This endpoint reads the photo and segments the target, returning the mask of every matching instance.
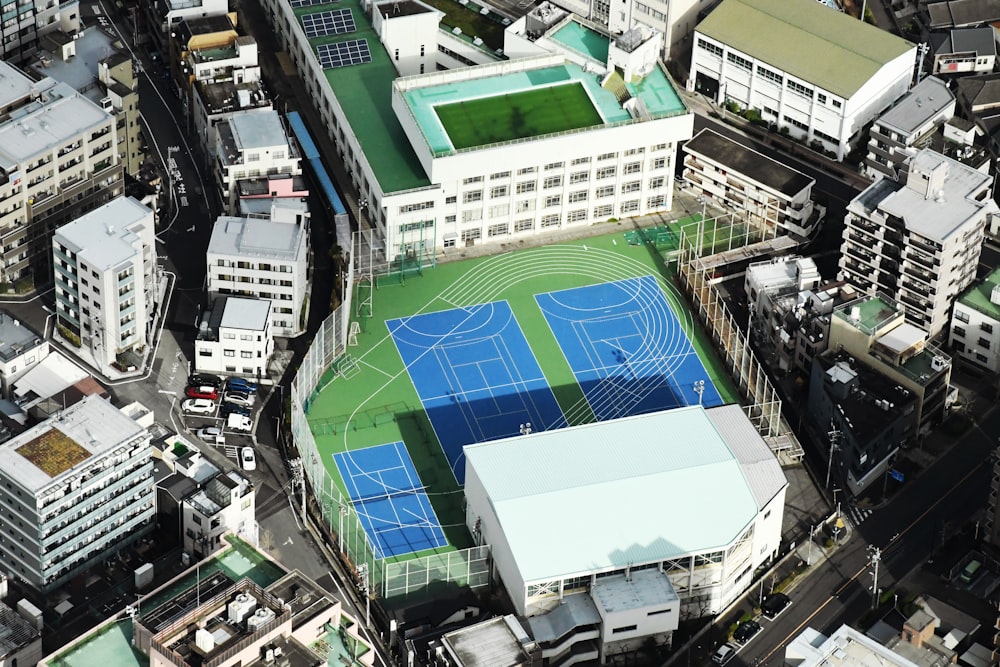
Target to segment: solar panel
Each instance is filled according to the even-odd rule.
[[[307,7],[321,4],[330,4],[333,0],[290,0],[290,7],[295,8]]]
[[[316,49],[319,62],[324,69],[334,68],[372,62],[372,57],[366,40],[359,39],[329,44],[318,45]]]
[[[327,11],[309,14],[302,16],[302,23],[307,38],[320,37],[330,35],[349,33],[356,31],[356,25],[350,9],[340,9]]]

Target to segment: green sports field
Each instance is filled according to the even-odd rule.
[[[661,250],[652,241],[630,244],[632,226],[607,222],[609,234],[582,240],[511,251],[489,257],[444,263],[404,280],[382,280],[372,292],[372,316],[358,319],[361,329],[355,346],[320,380],[319,389],[308,403],[307,418],[324,464],[342,493],[346,493],[332,454],[400,441],[404,443],[434,509],[451,549],[473,546],[466,529],[462,507],[463,496],[386,325],[386,320],[504,300],[510,307],[564,415],[574,424],[594,421],[582,391],[535,298],[535,294],[653,275],[726,404],[740,400],[706,335],[689,310],[674,282],[673,270],[662,261]],[[430,550],[389,559],[404,560],[429,554]],[[676,236],[681,225],[671,222]]]
[[[601,125],[603,120],[581,83],[572,83],[446,104],[435,107],[435,111],[454,148],[461,149],[587,127]]]

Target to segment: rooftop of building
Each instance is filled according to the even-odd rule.
[[[896,667],[918,667],[917,664],[898,654],[850,626],[842,625],[828,637],[810,627],[806,628],[789,643],[786,649],[786,660],[800,667]]]
[[[995,293],[1000,294],[1000,267],[989,274],[979,283],[972,286],[959,297],[958,301],[961,305],[974,310],[996,321],[1000,321],[1000,304],[994,302],[992,298]]]
[[[456,660],[456,664],[466,667],[487,667],[526,664],[528,656],[523,645],[531,640],[514,616],[508,615],[490,619],[479,623],[446,633],[442,638],[443,643]]]
[[[903,220],[908,232],[943,244],[954,234],[962,232],[963,226],[985,214],[987,209],[996,206],[989,198],[981,200],[976,197],[992,183],[993,176],[982,172],[930,149],[924,148],[908,159],[905,170],[908,174],[906,185],[886,178],[875,182],[850,202],[848,209],[856,209],[856,204],[869,213],[874,209]],[[927,187],[918,188],[923,182],[920,177],[939,169],[946,169],[946,175],[940,182],[941,188],[931,192]]]
[[[105,31],[95,28],[89,28],[80,31],[74,45],[76,55],[68,60],[63,60],[58,54],[40,51],[33,65],[34,69],[42,76],[48,76],[57,81],[64,82],[94,102],[99,102],[105,95],[104,87],[98,82],[98,64],[106,58],[121,53],[120,42],[113,40]]]
[[[229,123],[237,149],[245,151],[275,147],[283,147],[289,145],[289,139],[277,111],[271,110],[249,113],[243,113],[235,114],[229,119]]]
[[[937,77],[931,76],[921,81],[876,120],[876,125],[891,129],[907,137],[922,128],[926,123],[955,101],[955,97],[944,81]]]
[[[609,613],[619,613],[632,609],[647,609],[656,605],[665,610],[678,603],[679,598],[668,575],[657,568],[647,568],[597,579],[591,589],[591,595],[598,607]]]
[[[37,629],[16,611],[4,603],[0,603],[0,657],[9,658],[18,650],[40,638],[41,632]]]
[[[42,335],[6,310],[0,310],[0,360],[7,362],[17,357],[26,351],[44,344],[45,340]]]
[[[65,245],[89,266],[101,270],[112,270],[141,253],[141,249],[137,247],[138,236],[136,226],[145,223],[151,232],[153,221],[153,211],[131,197],[121,196],[58,228],[55,238]]]
[[[927,8],[931,29],[967,26],[982,24],[1000,19],[1000,6],[991,0],[951,0],[946,2],[928,3]]]
[[[293,197],[304,196],[308,195],[308,187],[304,177],[300,175],[281,174],[243,179],[237,180],[237,189],[240,197],[259,197],[264,196],[266,205],[270,207],[270,203],[266,201],[266,196],[277,196],[277,191],[272,187],[276,182],[291,179],[290,188]],[[287,196],[283,192],[280,196]]]
[[[507,62],[503,72],[490,64],[428,75],[417,75],[399,80],[403,98],[431,152],[436,156],[547,135],[579,131],[633,121],[633,115],[621,105],[615,93],[602,87],[599,78],[583,68],[560,57],[541,56]],[[686,108],[662,68],[654,67],[641,81],[624,83],[631,95],[641,100],[649,114],[643,120],[667,117],[687,113]]]
[[[849,385],[854,377],[858,381],[844,398],[835,401],[840,407],[840,412],[851,426],[851,430],[858,441],[863,442],[882,432],[892,418],[907,413],[907,408],[917,403],[917,397],[913,393],[902,387],[894,380],[859,363],[844,352],[832,352],[815,357],[827,374],[829,380]]]
[[[18,68],[4,60],[0,60],[0,106],[6,106],[15,101],[20,100],[30,95],[34,89],[34,82]]]
[[[248,109],[265,108],[271,108],[271,101],[266,92],[261,81],[253,81],[236,83],[232,80],[213,82],[200,80],[195,83],[195,87],[200,95],[208,115]]]
[[[885,65],[915,47],[915,45],[876,27],[839,12],[832,12],[814,0],[725,0],[697,26],[696,31],[800,79],[844,98],[850,98]]]
[[[728,168],[727,170],[736,173],[741,177],[792,198],[815,183],[814,179],[796,170],[715,132],[707,128],[700,131],[684,145],[684,151],[701,155]]]
[[[98,395],[90,395],[52,417],[0,445],[0,467],[7,478],[14,481],[30,492],[37,492],[91,458],[118,447],[144,433],[144,429]]]
[[[376,10],[381,12],[384,18],[415,15],[429,12],[434,10],[422,3],[411,0],[391,0],[375,4]]]
[[[0,167],[7,172],[30,161],[40,154],[64,145],[70,140],[81,136],[89,130],[112,123],[112,116],[92,101],[81,95],[67,84],[60,82],[48,89],[39,100],[11,113],[11,117],[0,126]]]
[[[863,297],[843,305],[834,311],[834,316],[849,323],[854,327],[869,335],[877,335],[891,325],[895,326],[899,319],[905,318],[904,312],[898,303],[883,295],[877,295],[873,297]]]
[[[213,308],[212,329],[217,331],[219,328],[238,329],[254,331],[265,331],[270,314],[271,301],[267,299],[259,299],[230,296],[223,296],[216,299]]]
[[[307,233],[306,225],[277,222],[268,219],[219,216],[214,225],[207,251],[209,256],[218,255],[288,261],[304,260],[308,249],[302,242]]]
[[[966,53],[975,53],[978,57],[995,56],[997,51],[993,28],[988,27],[980,28],[965,28],[951,30],[944,34],[945,39],[935,51],[935,55]]]
[[[970,109],[975,111],[976,107],[984,106],[988,107],[1000,102],[1000,73],[985,74],[960,77],[957,82],[957,95],[966,101]]]
[[[708,409],[696,406],[536,433],[466,447],[467,469],[474,470],[493,506],[520,574],[526,582],[573,576],[652,562],[725,547],[754,520],[756,515],[787,483],[777,461],[737,404]],[[709,486],[717,491],[715,498],[696,515],[682,510],[688,497]],[[639,507],[673,508],[652,521]],[[552,516],[560,516],[560,531],[547,529]],[[616,527],[595,534],[593,525]],[[547,473],[559,468],[559,477]]]
[[[176,34],[177,43],[185,47],[190,39],[195,36],[236,31],[232,21],[227,14],[213,16],[193,16],[185,17],[172,28]]]

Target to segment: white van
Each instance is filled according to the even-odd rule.
[[[253,425],[252,421],[249,417],[239,414],[233,413],[228,415],[227,422],[227,427],[235,431],[251,432]]]

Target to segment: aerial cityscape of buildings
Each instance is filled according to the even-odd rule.
[[[0,0],[0,665],[494,667],[596,665],[859,667],[1000,666],[1000,414],[1000,198],[994,186],[1000,157],[1000,4],[991,0],[677,0],[118,0]]]

